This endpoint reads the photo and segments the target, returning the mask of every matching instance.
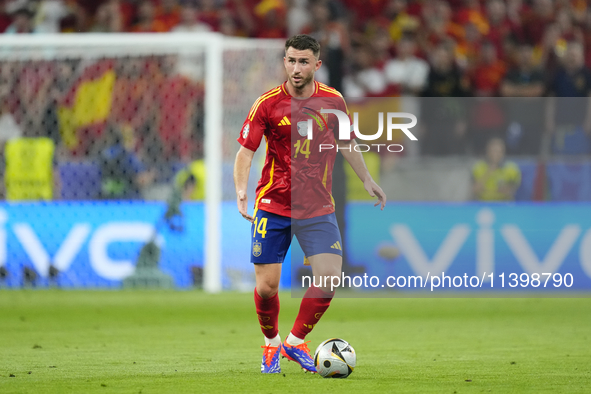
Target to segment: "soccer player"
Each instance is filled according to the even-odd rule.
[[[336,115],[323,116],[312,108],[315,100],[320,100],[320,109],[337,109],[348,114],[345,102],[338,91],[314,80],[314,75],[323,63],[319,60],[320,44],[309,35],[296,35],[286,41],[284,63],[288,78],[286,82],[262,95],[253,105],[243,126],[238,141],[242,145],[236,157],[234,173],[238,210],[244,218],[252,222],[251,261],[254,265],[256,280],[254,295],[256,310],[265,341],[261,373],[280,373],[280,355],[299,364],[305,371],[316,372],[305,337],[310,333],[328,307],[334,294],[329,287],[309,287],[303,298],[293,328],[282,344],[278,330],[279,301],[278,294],[282,263],[292,240],[292,235],[296,236],[312,269],[313,276],[341,276],[342,243],[334,212],[334,204],[331,194],[332,171],[337,151],[333,149],[320,150],[320,144],[336,144],[361,180],[369,194],[378,198],[376,204],[383,209],[386,203],[386,195],[370,176],[361,154],[355,151],[356,142],[351,137],[344,141],[338,140],[338,120]],[[253,156],[264,135],[267,143],[266,159],[257,189],[253,217],[247,213],[247,184]],[[303,131],[307,119],[316,119],[312,139]]]

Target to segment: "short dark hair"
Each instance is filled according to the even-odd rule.
[[[304,34],[301,34],[290,37],[286,42],[285,45],[285,52],[291,47],[297,50],[307,50],[307,49],[311,50],[315,57],[318,58],[320,53],[320,45],[318,41],[314,38],[308,35]]]

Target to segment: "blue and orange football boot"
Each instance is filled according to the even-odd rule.
[[[274,347],[270,345],[261,346],[264,350],[261,367],[261,373],[281,373],[280,360],[280,353],[281,345]]]
[[[285,340],[281,347],[281,355],[286,358],[290,361],[295,361],[307,372],[317,373],[312,357],[310,355],[310,351],[307,345],[310,341],[308,341],[296,346],[292,346],[288,344]]]

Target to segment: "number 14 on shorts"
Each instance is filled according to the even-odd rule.
[[[265,217],[260,218],[260,222],[258,217],[255,217],[253,229],[253,238],[255,238],[257,233],[261,234],[262,238],[265,238],[267,231],[266,232],[267,222],[267,218]]]

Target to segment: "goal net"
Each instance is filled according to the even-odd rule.
[[[0,208],[0,286],[57,285],[68,287],[119,287],[138,265],[157,260],[160,268],[178,287],[201,286],[212,293],[224,289],[251,289],[254,284],[248,259],[250,225],[236,212],[232,171],[238,146],[236,138],[255,98],[283,81],[281,41],[229,38],[213,33],[193,34],[173,33],[169,34],[80,34],[0,37],[0,137],[3,159],[3,196],[7,203]],[[260,151],[255,158],[249,183],[249,200],[254,202],[254,191],[262,163]]]

